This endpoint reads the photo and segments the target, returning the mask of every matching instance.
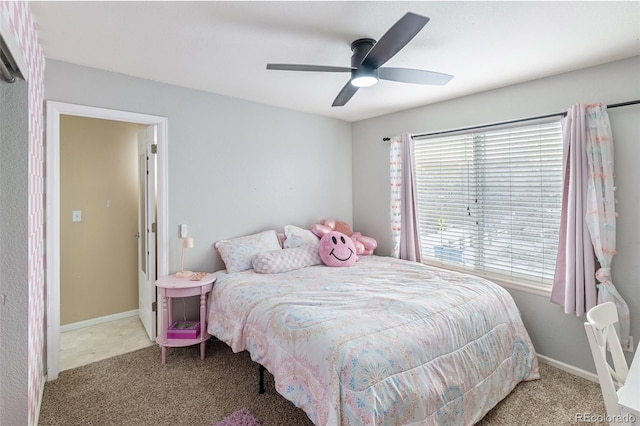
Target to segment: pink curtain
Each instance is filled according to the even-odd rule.
[[[611,264],[616,251],[616,220],[617,214],[615,210],[614,157],[613,137],[606,107],[600,104],[594,104],[586,106],[586,130],[587,140],[586,151],[589,167],[589,183],[587,189],[587,213],[585,218],[590,234],[594,250],[600,266],[595,275],[598,281],[598,304],[610,301],[616,305],[619,319],[619,326],[618,330],[622,346],[626,346],[629,339],[630,319],[629,309],[626,303],[614,286],[611,275]]]
[[[562,211],[556,268],[551,297],[551,301],[564,307],[565,313],[582,316],[597,303],[597,296],[595,278],[595,260],[594,252],[585,218],[589,167],[586,152],[585,105],[574,105],[568,111],[566,116],[562,121],[564,146],[563,151],[564,185],[562,199]]]
[[[415,178],[414,143],[412,136],[406,133],[398,137],[392,138],[390,148],[391,204],[390,208],[392,245],[391,256],[412,261],[420,261],[421,257],[418,228],[417,224]]]
[[[618,311],[620,340],[624,348],[629,339],[630,317],[628,306],[613,284],[611,276],[611,261],[616,252],[616,226],[613,139],[606,107],[600,104],[571,106],[563,122],[565,180],[564,184],[559,247],[551,301],[563,306],[566,313],[582,316],[595,305],[608,301],[614,302]],[[596,272],[595,257],[600,267]]]

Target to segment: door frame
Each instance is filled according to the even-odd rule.
[[[45,101],[46,115],[46,208],[45,229],[46,245],[45,249],[46,269],[45,275],[47,296],[46,323],[46,336],[47,381],[55,380],[58,376],[60,367],[60,115],[70,115],[135,123],[157,126],[157,203],[157,276],[168,275],[169,232],[168,224],[168,118],[159,116],[53,101]],[[161,323],[161,310],[157,310],[157,324]]]

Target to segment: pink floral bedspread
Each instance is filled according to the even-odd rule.
[[[315,425],[394,425],[429,424],[470,425],[479,420],[521,381],[539,378],[536,354],[515,304],[506,290],[485,279],[386,257],[366,256],[350,269],[315,266],[280,274],[257,274],[253,270],[232,274],[220,270],[209,301],[208,331],[229,345],[234,352],[247,351],[274,376],[277,391],[305,411]]]

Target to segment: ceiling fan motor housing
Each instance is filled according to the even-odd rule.
[[[351,47],[352,52],[351,61],[351,67],[357,68],[361,66],[363,60],[376,43],[376,40],[369,38],[361,38],[363,39],[358,39],[352,42]]]
[[[363,60],[376,43],[376,40],[369,38],[362,38],[354,41],[351,45],[352,54],[351,59],[351,64],[352,68],[351,74],[352,80],[362,77],[374,77],[377,81],[378,77],[378,70],[371,65],[362,62]]]

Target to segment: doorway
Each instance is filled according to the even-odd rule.
[[[60,371],[76,367],[151,345],[155,328],[151,313],[153,296],[149,290],[153,285],[145,281],[139,286],[138,265],[141,260],[152,265],[151,280],[155,274],[155,233],[149,233],[147,223],[139,220],[147,211],[139,206],[141,197],[152,206],[151,216],[155,223],[155,190],[146,198],[147,181],[154,186],[156,174],[147,174],[147,163],[156,159],[154,155],[149,156],[144,152],[144,161],[139,161],[139,133],[150,134],[150,144],[155,144],[155,125],[150,125],[62,114],[60,118],[60,314],[61,322]],[[142,234],[153,244],[144,244],[144,256],[138,254]],[[139,300],[139,294],[145,294],[148,307]]]
[[[60,220],[60,123],[61,115],[77,116],[141,124],[154,127],[157,145],[156,164],[156,197],[157,209],[155,237],[157,241],[157,275],[166,275],[168,268],[168,206],[166,193],[167,189],[167,119],[163,117],[50,101],[46,103],[47,127],[47,150],[46,154],[47,168],[47,225],[46,229],[47,247],[47,270],[46,274],[47,286],[47,380],[57,379],[60,369]],[[153,281],[149,281],[147,290],[156,294],[156,290]],[[158,316],[162,313],[157,311]]]

